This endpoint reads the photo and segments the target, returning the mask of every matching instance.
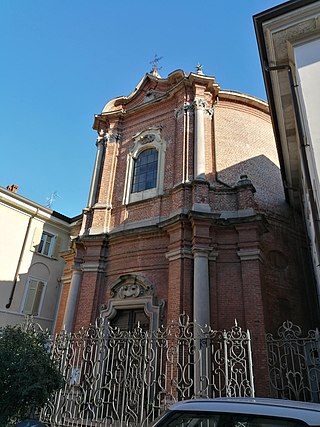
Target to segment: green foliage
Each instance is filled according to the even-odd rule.
[[[46,403],[50,395],[61,387],[63,381],[62,376],[50,358],[48,350],[48,334],[40,331],[24,331],[19,327],[8,327],[0,329],[0,427],[9,426],[12,421],[18,421],[27,417],[31,411],[41,407]]]

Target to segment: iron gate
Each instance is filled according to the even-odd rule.
[[[320,402],[320,346],[319,333],[318,329],[308,331],[307,336],[303,337],[302,332],[299,326],[295,325],[290,321],[285,321],[278,330],[278,336],[274,337],[271,333],[267,335],[268,358],[270,383],[272,389],[273,397],[280,398],[305,401]]]
[[[132,332],[122,331],[117,328],[113,328],[100,317],[95,324],[72,335],[62,331],[52,342],[52,356],[64,374],[65,386],[52,399],[42,411],[41,418],[53,427],[62,426],[86,426],[91,427],[114,426],[146,426],[162,412],[172,402],[200,396],[216,397],[221,396],[254,396],[253,375],[251,357],[251,344],[249,331],[243,331],[237,324],[229,331],[215,331],[209,328],[202,328],[190,322],[187,316],[182,315],[177,323],[172,323],[167,327],[151,333],[138,328]]]

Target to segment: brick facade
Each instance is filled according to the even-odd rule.
[[[289,208],[285,201],[268,107],[264,102],[237,92],[222,91],[212,77],[194,73],[187,75],[180,71],[174,71],[165,80],[148,73],[131,95],[110,101],[101,114],[96,116],[94,126],[98,133],[103,149],[96,164],[100,165],[91,189],[92,203],[84,212],[82,228],[75,242],[76,251],[74,255],[81,266],[82,276],[73,326],[75,331],[93,321],[100,313],[101,307],[108,311],[111,301],[115,309],[120,300],[114,291],[114,284],[122,278],[142,278],[152,286],[139,294],[135,294],[137,287],[127,286],[121,300],[121,307],[127,302],[129,308],[150,303],[157,322],[166,324],[184,312],[193,318],[195,293],[194,270],[195,255],[201,253],[208,265],[210,324],[215,329],[231,328],[236,318],[240,327],[251,329],[254,352],[254,366],[265,366],[256,372],[258,395],[268,395],[266,364],[265,332],[274,332],[281,323],[289,318],[304,328],[314,327],[314,303],[301,218]],[[153,197],[143,196],[141,201],[127,202],[125,191],[130,192],[130,156],[140,133],[149,130],[160,134],[164,158],[163,170],[157,170],[163,179],[163,186]],[[195,176],[195,165],[203,154],[204,176]],[[58,327],[62,325],[63,312],[66,306],[67,292],[63,292]],[[149,144],[148,140],[141,136],[141,144]],[[201,150],[201,137],[205,147]]]

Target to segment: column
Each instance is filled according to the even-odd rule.
[[[194,261],[193,290],[193,318],[195,323],[194,328],[195,363],[194,368],[194,388],[195,396],[201,396],[206,395],[208,383],[207,380],[209,374],[208,369],[211,364],[208,358],[207,343],[205,332],[210,324],[210,300],[209,277],[209,257],[211,240],[210,233],[211,219],[198,214],[193,214],[192,221],[192,249]]]
[[[104,131],[102,131],[100,135],[98,137],[96,143],[97,149],[95,163],[90,190],[88,202],[88,206],[89,208],[93,206],[95,202],[96,198],[96,195],[99,183],[98,181],[104,153],[105,146],[107,142],[107,138],[108,134],[104,133]]]
[[[201,99],[197,99],[194,101],[195,113],[195,137],[194,142],[195,146],[194,153],[194,179],[205,179],[205,144],[204,121],[204,111],[206,107],[206,102]]]
[[[194,261],[194,275],[193,314],[193,319],[201,326],[210,325],[210,303],[209,280],[209,257],[211,241],[210,233],[211,221],[211,217],[207,218],[200,214],[194,212],[191,219],[192,229],[192,250]]]
[[[63,322],[63,328],[68,332],[72,332],[77,304],[80,287],[81,281],[81,266],[77,262],[74,266],[74,270],[72,276],[70,286],[65,312]]]
[[[209,277],[208,250],[200,250],[198,249],[193,251],[194,257],[194,321],[201,326],[210,325],[210,310]]]
[[[207,352],[205,351],[206,341],[203,341],[204,336],[202,332],[207,330],[206,326],[210,324],[210,304],[209,281],[208,250],[197,249],[193,251],[194,257],[194,320],[195,324],[194,329],[194,341],[196,353],[196,358],[197,362],[194,367],[194,391],[197,398],[206,395],[206,380],[208,373],[207,367],[209,364],[209,360],[207,360]]]

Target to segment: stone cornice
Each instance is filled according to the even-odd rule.
[[[261,250],[257,248],[252,248],[254,249],[239,249],[241,250],[237,251],[237,254],[241,260],[242,261],[248,261],[257,260],[262,262],[263,260],[262,254]]]
[[[209,254],[209,261],[216,261],[219,254],[220,253],[216,250],[211,250],[211,252]]]
[[[183,258],[187,258],[192,259],[193,257],[191,249],[187,249],[182,248],[175,250],[169,252],[165,255],[168,260],[171,261]]]
[[[81,270],[84,272],[104,272],[104,268],[101,264],[100,262],[84,262],[81,266]]]
[[[269,106],[269,104],[265,101],[250,95],[240,92],[229,90],[220,90],[219,93],[219,99],[229,101],[239,102],[240,103],[251,106],[260,110],[264,112],[269,115],[270,115]]]

